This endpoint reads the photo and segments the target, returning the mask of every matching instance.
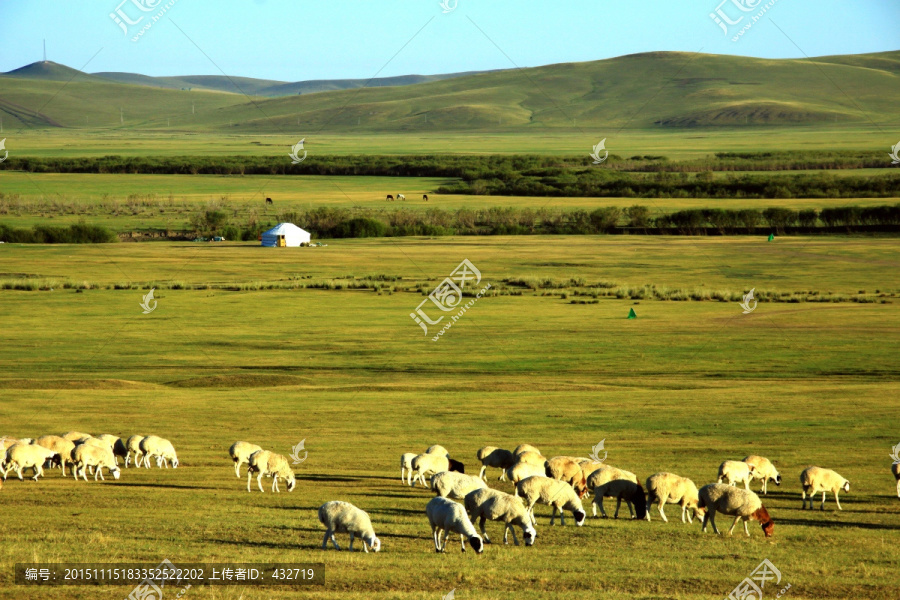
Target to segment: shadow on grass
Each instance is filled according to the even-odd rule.
[[[124,487],[151,488],[181,489],[186,490],[208,490],[223,491],[223,488],[218,487],[191,485],[180,485],[156,483],[139,483],[115,482],[114,485]],[[105,483],[113,483],[108,481]],[[101,484],[105,482],[97,482]]]
[[[873,523],[850,522],[845,520],[839,521],[832,521],[808,519],[794,519],[781,517],[775,519],[776,526],[780,524],[801,525],[824,528],[851,527],[876,530],[900,530],[900,525]]]
[[[214,539],[208,538],[207,541],[216,544],[245,547],[252,547],[285,550],[289,550],[306,549],[313,550],[322,548],[320,544],[298,543],[283,542],[279,543],[264,541],[250,541],[230,540]],[[321,533],[324,534],[321,530],[315,530]]]

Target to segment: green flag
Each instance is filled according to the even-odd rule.
[[[627,319],[635,319],[638,317],[637,316],[633,308],[631,308],[628,315]]]

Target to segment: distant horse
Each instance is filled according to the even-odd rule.
[[[393,195],[388,194],[386,198],[386,201],[393,201],[394,199]]]
[[[428,196],[427,194],[423,194],[423,199],[424,201],[428,201]]]
[[[272,199],[268,197],[265,200],[266,205],[272,205],[274,204]]]
[[[406,199],[405,195],[401,194],[398,194],[397,197],[398,201],[399,200],[405,201]]]

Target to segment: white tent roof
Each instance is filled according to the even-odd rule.
[[[303,234],[310,235],[304,230],[291,223],[281,223],[266,232],[262,235],[282,235]]]

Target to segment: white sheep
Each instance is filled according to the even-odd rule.
[[[900,462],[896,462],[892,464],[891,470],[897,481],[897,493],[899,499],[900,497]]]
[[[401,465],[401,481],[408,485],[412,485],[411,477],[413,472],[412,465],[412,460],[418,455],[414,453],[405,453],[401,455],[400,467]]]
[[[506,470],[506,477],[513,485],[517,485],[521,481],[535,475],[544,475],[547,473],[544,466],[527,463],[515,463],[513,466]]]
[[[577,461],[577,457],[558,456],[546,461],[545,467],[547,476],[558,480],[565,481],[571,485],[582,499],[587,493],[586,479],[581,466]]]
[[[525,443],[527,444],[521,444],[516,447],[513,452],[514,455],[517,456],[524,452],[529,451],[535,452],[540,454],[540,450],[535,446]]]
[[[539,475],[535,475],[520,481],[516,486],[515,496],[524,497],[533,524],[536,524],[534,513],[534,506],[539,501],[552,507],[551,526],[554,524],[555,516],[558,509],[560,515],[561,525],[564,525],[564,510],[571,510],[578,526],[582,526],[586,518],[586,513],[583,508],[581,500],[575,492],[571,485],[565,482]]]
[[[727,460],[721,463],[718,472],[718,483],[722,483],[727,480],[728,485],[734,486],[737,483],[743,483],[745,490],[750,491],[750,482],[754,477],[754,466],[742,461]]]
[[[600,465],[597,469],[592,472],[586,481],[586,486],[588,490],[594,490],[598,487],[615,480],[626,480],[634,483],[638,483],[636,475],[632,472],[609,465]],[[592,501],[592,515],[597,518],[597,500],[596,495]],[[633,515],[633,509],[630,501],[626,501],[630,511]],[[619,501],[616,512],[618,512]]]
[[[499,481],[505,480],[506,470],[515,464],[515,457],[511,451],[491,446],[487,446],[478,450],[476,454],[477,459],[483,464],[479,476],[480,478],[485,479],[485,472],[488,467],[497,468],[501,470]]]
[[[32,468],[34,472],[33,480],[37,481],[39,477],[43,475],[43,466],[45,462],[54,458],[58,453],[38,445],[24,444],[18,442],[7,448],[3,478],[5,480],[10,468],[14,471],[20,480],[23,480],[23,473],[27,468]]]
[[[1,473],[4,480],[9,467],[6,464],[6,456],[8,448],[20,442],[17,438],[5,437],[0,438],[0,475]]]
[[[463,506],[458,503],[443,497],[437,496],[429,501],[426,507],[426,513],[432,530],[434,543],[436,552],[444,552],[451,532],[460,534],[462,551],[466,552],[465,545],[467,538],[474,551],[479,554],[483,552],[483,540],[477,533]],[[442,530],[445,534],[442,542],[440,538]]]
[[[359,536],[363,542],[365,552],[368,553],[370,546],[377,554],[381,547],[381,542],[376,536],[369,516],[366,512],[347,502],[339,501],[329,501],[318,508],[318,517],[320,521],[327,529],[323,539],[322,550],[327,549],[327,541],[331,540],[336,550],[341,550],[335,538],[335,533],[349,533],[350,537],[349,551],[353,552],[353,544],[355,536]]]
[[[661,472],[648,477],[646,481],[646,487],[648,495],[648,506],[658,502],[658,511],[663,521],[668,522],[663,508],[666,503],[680,504],[681,508],[681,517],[682,523],[692,523],[695,515],[698,519],[703,517],[698,505],[699,500],[698,489],[692,480],[667,472]],[[650,521],[650,511],[648,510],[647,517]]]
[[[822,497],[821,510],[824,510],[826,498],[826,493],[830,491],[834,494],[836,504],[839,510],[842,510],[839,500],[839,492],[842,490],[849,493],[850,489],[850,482],[832,470],[811,466],[804,470],[800,476],[800,481],[803,488],[802,497],[803,500],[802,509],[806,509],[806,503],[807,493],[809,496],[809,508],[813,509],[813,501],[815,494],[822,492]]]
[[[433,475],[430,482],[432,490],[440,497],[462,499],[470,492],[474,490],[486,488],[487,484],[481,478],[450,471],[445,471]]]
[[[440,445],[431,445],[425,452],[425,454],[435,454],[449,458],[450,456],[449,451],[444,447]]]
[[[160,468],[164,465],[168,469],[168,461],[172,461],[172,467],[177,469],[179,462],[174,447],[170,441],[154,435],[150,435],[142,439],[139,445],[140,449],[144,454],[143,461],[146,468],[150,468],[150,459],[155,456],[157,467]]]
[[[86,439],[94,437],[88,434],[81,432],[75,431],[71,431],[66,433],[60,436],[76,443],[82,442]]]
[[[535,451],[527,450],[515,455],[516,461],[518,463],[526,463],[540,466],[544,466],[547,462],[547,458],[540,453]]]
[[[752,472],[753,478],[762,480],[761,492],[767,496],[767,485],[770,480],[775,482],[776,486],[780,486],[782,480],[781,476],[770,460],[764,457],[755,455],[749,455],[742,460],[753,467]]]
[[[131,454],[134,453],[134,465],[139,468],[142,460],[142,452],[140,449],[140,442],[143,440],[144,436],[136,435],[131,435],[125,443],[127,451],[125,459],[125,465],[127,469],[131,460]]]
[[[87,482],[87,467],[94,467],[94,478],[96,482],[98,476],[103,480],[102,468],[106,467],[115,479],[119,479],[120,475],[120,470],[116,463],[115,456],[110,448],[96,445],[84,443],[76,446],[73,452],[73,457],[75,464],[74,470],[76,482],[80,474]]]
[[[126,459],[128,455],[128,450],[125,445],[125,443],[120,437],[110,434],[100,434],[95,437],[106,442],[111,446],[117,466],[119,457]]]
[[[62,476],[66,476],[65,472],[66,464],[73,464],[72,453],[76,445],[71,441],[56,435],[46,435],[36,439],[35,444],[53,451],[57,454],[57,458],[62,470]]]
[[[607,519],[603,503],[603,497],[612,497],[617,499],[617,503],[614,518],[618,518],[618,514],[622,500],[625,500],[631,514],[632,518],[643,519],[647,518],[647,505],[643,487],[638,483],[624,479],[616,479],[594,487],[594,506],[599,505],[602,516]]]
[[[264,450],[260,450],[250,455],[248,466],[248,492],[251,491],[250,485],[253,472],[258,473],[257,481],[260,491],[264,492],[261,482],[262,476],[273,476],[272,492],[280,492],[278,481],[280,476],[287,484],[289,492],[292,492],[296,483],[295,476],[291,468],[287,458],[283,455]]]
[[[749,490],[745,490],[729,485],[715,483],[706,485],[699,490],[699,507],[706,510],[703,522],[703,531],[706,531],[708,523],[712,523],[714,532],[719,533],[715,523],[715,516],[716,512],[735,517],[734,523],[729,531],[729,536],[739,521],[743,519],[746,536],[750,535],[747,524],[748,520],[755,520],[759,522],[767,538],[773,535],[774,523],[757,494]]]
[[[249,463],[249,459],[252,454],[262,449],[259,445],[241,441],[236,441],[229,449],[229,453],[234,463],[236,477],[241,478],[239,471],[242,464]]]
[[[423,486],[427,486],[424,476],[450,470],[450,465],[449,458],[444,454],[426,453],[417,456],[411,460],[411,464],[413,471],[413,484],[419,480]]]
[[[485,543],[490,544],[491,542],[485,530],[485,523],[487,519],[504,522],[504,544],[508,544],[508,534],[512,530],[515,546],[520,545],[513,526],[517,525],[522,529],[525,546],[531,546],[535,543],[536,531],[532,523],[531,518],[522,498],[499,491],[487,488],[473,490],[465,496],[464,505],[472,521],[480,519],[480,531]]]

